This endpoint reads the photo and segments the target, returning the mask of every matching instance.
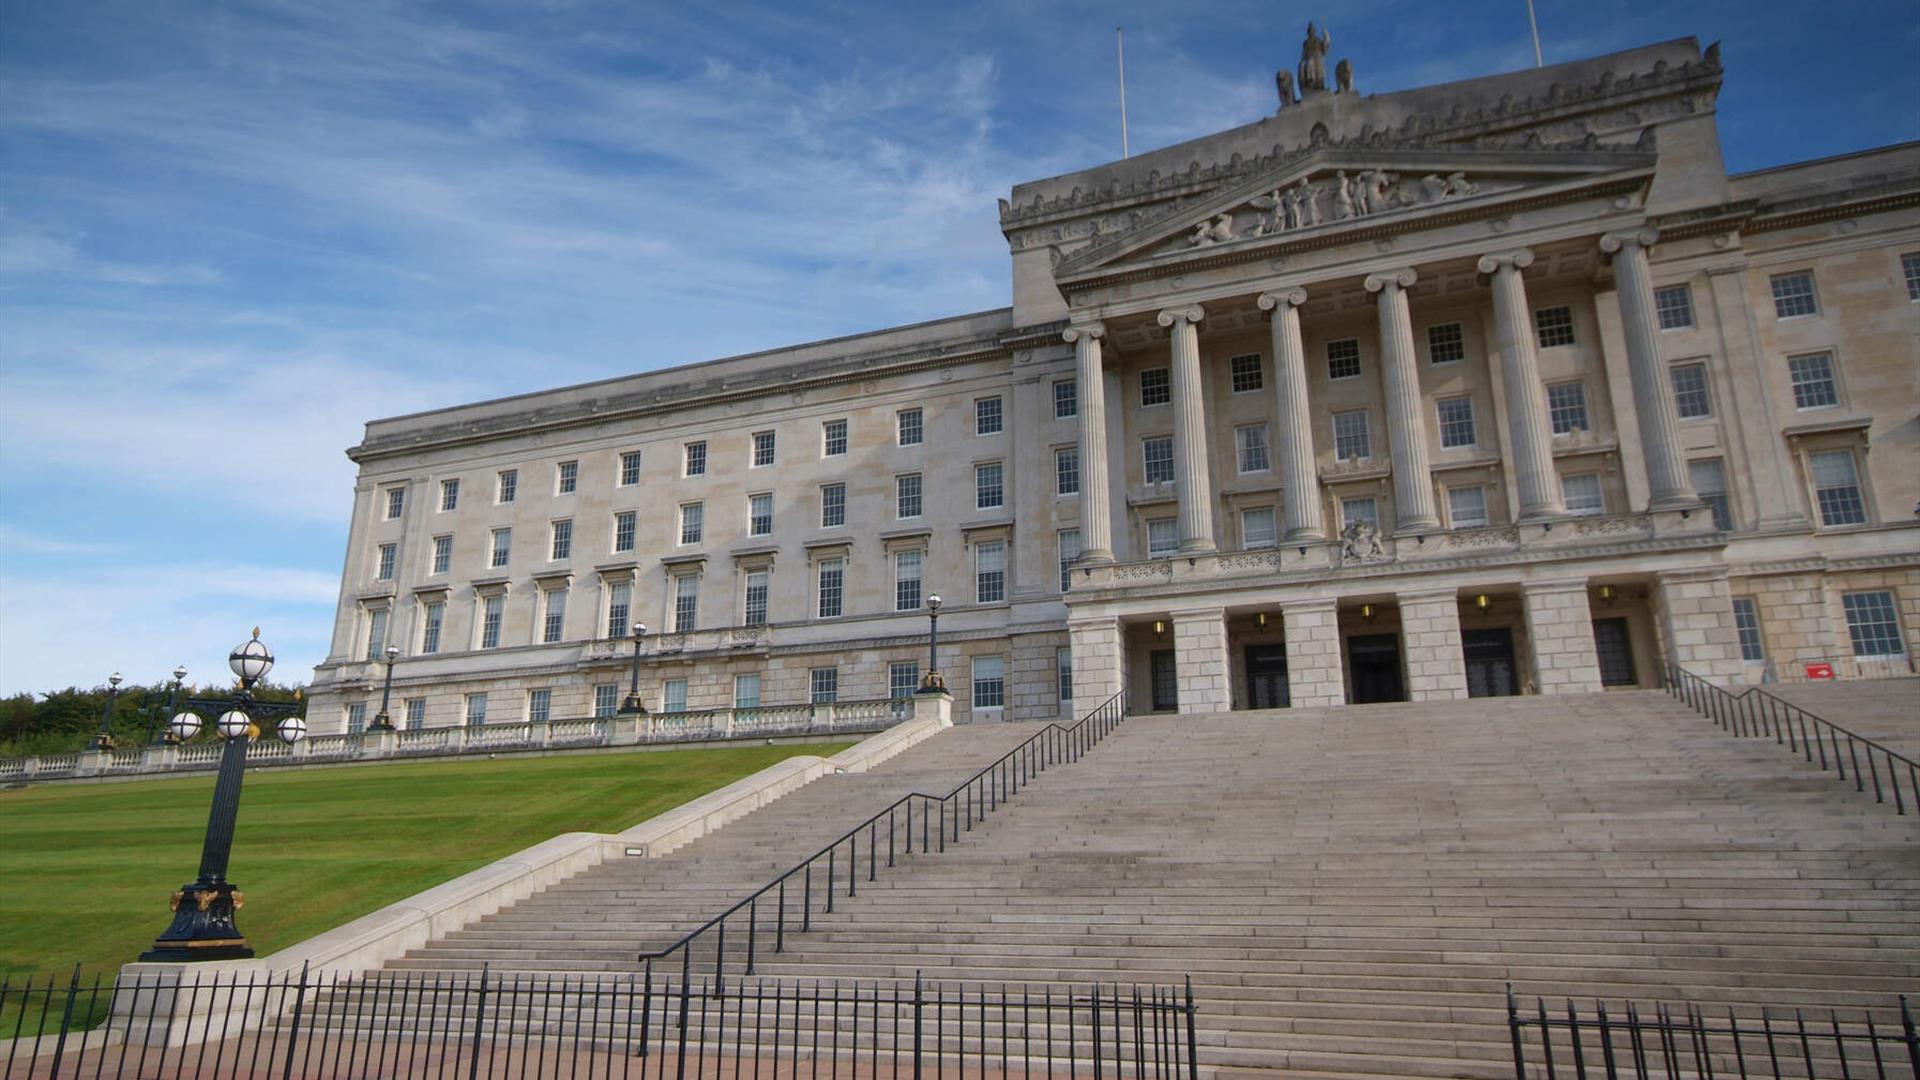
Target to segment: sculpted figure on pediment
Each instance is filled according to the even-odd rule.
[[[1303,178],[1294,190],[1297,197],[1297,209],[1298,227],[1309,227],[1318,224],[1318,211],[1315,199],[1315,190],[1309,182]]]
[[[1469,196],[1477,193],[1477,186],[1470,181],[1466,179],[1464,172],[1457,171],[1450,174],[1446,179],[1446,184],[1442,196],[1448,198]]]
[[[1355,217],[1354,183],[1343,170],[1337,173],[1332,190],[1334,220],[1345,220]]]
[[[1233,217],[1231,213],[1222,213],[1215,216],[1209,221],[1196,225],[1194,233],[1189,237],[1188,246],[1193,247],[1204,246],[1232,239],[1233,233]]]

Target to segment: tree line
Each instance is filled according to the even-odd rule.
[[[38,694],[25,691],[0,699],[0,756],[34,756],[73,752],[89,747],[100,727],[110,690],[104,685],[91,688],[74,687]],[[166,725],[170,683],[163,681],[148,685],[123,683],[115,699],[108,727],[120,749],[141,747],[160,735]],[[304,694],[304,684],[281,684],[263,681],[252,687],[255,700],[289,702]],[[185,684],[178,693],[178,708],[186,710],[189,697],[225,698],[232,694],[233,683],[201,685]],[[215,716],[198,709],[204,726],[196,742],[216,737],[211,731]]]

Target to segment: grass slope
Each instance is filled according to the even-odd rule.
[[[229,875],[247,896],[238,923],[259,955],[266,955],[552,836],[569,831],[616,832],[793,755],[837,753],[843,744],[770,746],[248,772]],[[39,786],[0,793],[0,975],[70,970],[107,971],[135,958],[169,922],[168,897],[196,873],[214,783],[210,773],[192,778],[105,784]]]

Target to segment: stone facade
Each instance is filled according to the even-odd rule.
[[[489,719],[521,719],[541,699],[556,719],[604,711],[628,679],[631,621],[646,622],[640,687],[650,709],[885,697],[927,674],[926,594],[942,594],[939,664],[960,720],[1070,718],[1125,688],[1134,708],[1180,710],[1659,685],[1669,661],[1722,681],[1775,677],[1817,659],[1905,664],[1920,641],[1920,362],[1920,144],[1727,176],[1714,123],[1719,52],[1682,40],[1553,67],[1380,96],[1318,91],[1255,124],[1017,188],[1000,207],[1013,270],[1011,308],[372,423],[351,455],[361,466],[331,655],[315,674],[313,730],[335,730],[377,706],[380,646],[396,644],[395,701],[420,700],[428,726],[461,722],[484,691]]]

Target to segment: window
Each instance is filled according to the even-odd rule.
[[[1699,497],[1711,508],[1716,529],[1725,531],[1732,527],[1730,508],[1722,459],[1717,458],[1691,460],[1688,464],[1690,483]]]
[[[751,467],[771,466],[775,463],[776,451],[775,431],[763,431],[752,434],[752,446]]]
[[[1140,374],[1140,403],[1143,408],[1167,404],[1171,401],[1170,367],[1144,369]]]
[[[1078,402],[1077,381],[1072,379],[1054,381],[1053,386],[1053,395],[1054,413],[1056,420],[1077,417]]]
[[[839,618],[843,613],[845,562],[839,558],[820,561],[818,568],[817,612],[819,618]]]
[[[467,726],[483,726],[487,721],[487,712],[488,696],[485,692],[467,694],[465,698],[465,717]]]
[[[684,446],[684,475],[688,477],[704,475],[707,467],[707,443],[703,440],[687,442]]]
[[[1246,393],[1263,389],[1264,383],[1262,356],[1257,353],[1231,357],[1229,361],[1232,393]]]
[[[922,602],[922,564],[923,554],[920,550],[897,551],[894,556],[895,611],[917,611]]]
[[[1575,343],[1574,327],[1571,309],[1568,305],[1535,310],[1535,327],[1538,344],[1542,348],[1571,345]]]
[[[701,544],[703,537],[704,509],[703,504],[698,502],[680,505],[680,533],[679,544],[684,545]]]
[[[1676,413],[1682,419],[1710,417],[1712,412],[1705,363],[1688,363],[1673,366],[1670,370],[1670,377],[1675,397]]]
[[[425,656],[439,653],[441,630],[444,618],[445,605],[442,601],[425,604],[422,625],[422,638],[420,651]]]
[[[1246,550],[1273,548],[1277,540],[1275,509],[1271,506],[1243,508],[1240,513],[1242,548]]]
[[[640,477],[641,452],[637,451],[622,452],[620,459],[620,471],[618,485],[624,487],[638,485]]]
[[[1670,330],[1688,328],[1694,325],[1694,319],[1689,285],[1683,284],[1658,288],[1654,292],[1655,305],[1659,325],[1662,330]]]
[[[504,608],[504,595],[496,593],[483,598],[483,614],[480,639],[480,649],[493,649],[499,647],[501,625]]]
[[[735,709],[744,709],[759,708],[761,700],[761,676],[756,673],[735,675],[733,703]]]
[[[1851,638],[1854,655],[1858,658],[1881,657],[1897,657],[1905,654],[1895,609],[1893,594],[1890,590],[1843,594],[1843,607]]]
[[[1861,524],[1867,521],[1853,454],[1848,450],[1813,452],[1809,457],[1817,503],[1823,525],[1834,526]]]
[[[1602,687],[1635,685],[1637,681],[1635,674],[1630,636],[1626,618],[1604,618],[1593,620],[1591,626]]]
[[[419,730],[425,727],[426,700],[422,698],[405,699],[405,725],[407,730]]]
[[[821,527],[840,527],[845,525],[846,503],[846,488],[844,483],[825,484],[821,489]]]
[[[1002,464],[995,462],[975,466],[976,496],[976,509],[990,509],[999,508],[1004,505],[1003,470]]]
[[[1443,448],[1472,447],[1476,441],[1472,399],[1464,396],[1437,400],[1436,405],[1440,431],[1440,443]]]
[[[1261,424],[1242,426],[1235,429],[1238,465],[1238,471],[1243,474],[1269,471],[1270,467],[1268,443],[1268,428],[1266,424]]]
[[[1809,270],[1773,276],[1771,280],[1771,289],[1777,317],[1781,319],[1818,314],[1818,309],[1812,274]]]
[[[572,522],[569,518],[551,523],[551,561],[560,561],[569,559],[571,555]]]
[[[917,661],[896,661],[889,664],[889,696],[895,699],[912,697],[918,689],[919,673]]]
[[[1073,701],[1073,665],[1071,649],[1067,647],[1059,647],[1056,651],[1056,677],[1058,698],[1063,703]]]
[[[693,573],[674,576],[674,606],[671,632],[686,633],[696,629],[698,608],[699,576]]]
[[[1431,325],[1428,330],[1429,362],[1434,365],[1446,364],[1463,360],[1465,356],[1463,328],[1459,322]]]
[[[1341,500],[1342,524],[1343,529],[1359,521],[1365,521],[1377,528],[1379,523],[1377,499],[1371,497]]]
[[[1546,389],[1552,433],[1557,436],[1590,429],[1584,382],[1567,382],[1549,385]]]
[[[381,660],[386,643],[389,613],[385,608],[370,610],[366,658],[369,662]]]
[[[667,713],[681,713],[687,710],[688,681],[684,678],[664,680],[662,691],[662,712]]]
[[[355,702],[348,704],[346,722],[348,733],[357,734],[364,732],[366,720],[366,702]]]
[[[1361,374],[1361,360],[1358,339],[1341,339],[1327,342],[1326,347],[1329,380],[1336,380],[1356,377]]]
[[[529,689],[528,696],[527,718],[529,722],[543,724],[551,721],[551,690],[547,688]]]
[[[616,715],[619,703],[619,692],[617,684],[603,684],[594,686],[594,703],[593,714],[595,718],[609,718]]]
[[[397,543],[380,544],[378,549],[377,570],[377,580],[385,581],[394,580],[397,558]]]
[[[972,706],[977,709],[1003,709],[1005,702],[1005,687],[1004,658],[997,656],[982,656],[972,658]]]
[[[771,493],[758,493],[749,496],[749,536],[765,536],[771,534],[773,522],[773,497]]]
[[[1144,481],[1149,484],[1173,482],[1174,477],[1173,444],[1171,436],[1159,436],[1145,439],[1143,444]]]
[[[637,523],[637,511],[622,511],[615,514],[615,523],[613,548],[614,552],[632,552],[635,548],[635,542]]]
[[[907,474],[896,477],[896,517],[903,519],[920,517],[922,512],[922,479],[920,474]]]
[[[567,591],[563,589],[545,590],[544,597],[545,612],[543,620],[543,643],[557,643],[563,640],[565,616],[567,603]]]
[[[1364,409],[1333,413],[1332,420],[1335,442],[1336,459],[1343,461],[1370,458],[1370,438],[1367,413]]]
[[[491,531],[491,546],[490,567],[495,568],[506,567],[509,562],[511,542],[511,528],[496,528]]]
[[[1902,255],[1902,268],[1908,297],[1910,301],[1920,301],[1920,253],[1908,253]]]
[[[1765,655],[1762,635],[1755,600],[1750,597],[1734,597],[1732,602],[1742,659],[1751,662],[1764,661]]]
[[[1809,409],[1829,407],[1838,404],[1837,386],[1832,369],[1831,355],[1826,352],[1789,358],[1788,363],[1796,409]]]
[[[606,636],[610,638],[619,638],[627,636],[631,630],[630,618],[632,587],[630,582],[614,582],[607,585],[608,599],[608,616]]]
[[[401,517],[404,508],[405,494],[405,488],[396,487],[386,490],[386,519],[391,520]]]
[[[1060,496],[1078,495],[1080,491],[1080,478],[1079,455],[1076,447],[1055,449],[1056,469],[1056,494]]]
[[[1059,586],[1062,593],[1069,591],[1071,568],[1082,552],[1081,531],[1076,528],[1058,530],[1057,535],[1057,543],[1059,578]]]
[[[838,689],[837,668],[830,667],[810,669],[810,701],[814,704],[830,704],[836,702]]]
[[[1448,488],[1448,508],[1450,527],[1457,529],[1485,527],[1489,525],[1485,486],[1476,486]]]
[[[1000,433],[1003,429],[1002,399],[998,396],[993,396],[975,399],[975,417],[976,435],[988,435]]]
[[[578,471],[578,461],[567,461],[557,464],[557,493],[562,495],[574,493],[577,489]]]
[[[984,604],[1005,602],[1005,590],[1006,545],[1002,542],[990,542],[977,545],[975,549],[976,603]]]
[[[503,504],[514,503],[517,493],[517,469],[509,469],[500,471],[497,475],[496,496],[497,502]]]
[[[449,573],[453,542],[453,538],[450,534],[433,537],[433,551],[431,565],[431,574],[444,574]]]
[[[1169,558],[1178,551],[1179,542],[1177,518],[1157,518],[1146,521],[1148,537],[1148,553],[1150,558]]]
[[[902,409],[897,415],[897,443],[901,446],[920,445],[923,440],[923,410],[919,408]]]
[[[840,456],[847,454],[848,444],[848,423],[845,419],[829,420],[823,424],[823,456]]]
[[[744,624],[748,626],[764,626],[768,620],[768,600],[770,573],[767,569],[756,569],[748,572],[745,579]]]
[[[445,512],[451,512],[458,508],[459,479],[446,479],[441,482],[441,490],[440,511]]]
[[[1563,501],[1568,514],[1576,516],[1593,516],[1605,514],[1604,496],[1600,476],[1595,473],[1565,476],[1562,480]]]

